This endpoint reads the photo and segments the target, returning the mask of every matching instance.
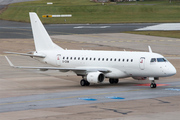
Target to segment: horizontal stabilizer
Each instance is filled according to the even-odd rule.
[[[25,56],[36,57],[45,58],[47,56],[43,55],[36,55],[24,53],[20,53],[12,52],[5,52],[3,53],[9,54],[13,54]]]

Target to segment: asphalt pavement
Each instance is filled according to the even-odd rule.
[[[126,101],[142,99],[150,99],[160,97],[175,96],[179,96],[180,94],[180,90],[179,88],[180,82],[175,82],[173,83],[168,83],[168,86],[160,87],[156,88],[155,93],[153,89],[152,89],[148,87],[136,86],[137,85],[127,86],[119,85],[119,87],[108,88],[98,89],[88,90],[84,91],[84,90],[79,91],[63,92],[59,93],[43,94],[27,96],[4,98],[0,99],[0,113],[5,112],[19,111],[26,110],[39,109],[46,108],[59,107],[70,106],[86,104],[99,103],[111,102]]]
[[[133,31],[133,30],[149,26],[156,25],[156,23],[127,23],[123,24],[46,24],[44,25],[50,36],[51,35],[60,35],[79,34],[89,34],[106,33],[120,33],[126,31]],[[0,20],[0,38],[32,38],[32,32],[30,23],[26,23],[9,21]]]
[[[132,31],[136,29],[138,29],[149,26],[156,25],[156,23],[127,23],[125,24],[49,24],[45,25],[45,27],[50,35],[60,35],[79,34],[88,34],[105,33],[118,33],[126,31]],[[9,21],[0,20],[0,38],[8,38],[6,39],[13,38],[17,39],[20,38],[32,38],[32,32],[31,28],[30,23],[26,23]],[[0,9],[2,9],[7,5],[12,3],[28,1],[34,1],[32,0],[0,0]]]

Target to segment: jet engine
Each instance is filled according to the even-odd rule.
[[[98,71],[99,72],[92,72],[88,73],[87,78],[86,78],[89,83],[99,83],[103,82],[105,77],[103,73]]]
[[[146,77],[132,77],[133,79],[138,80],[146,80],[148,78]]]

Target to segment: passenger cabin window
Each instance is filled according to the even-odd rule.
[[[108,58],[105,60],[108,61]]]
[[[129,60],[130,59],[127,59],[127,63]]]
[[[133,59],[131,59],[131,62],[133,62]]]
[[[70,59],[72,60],[72,56]]]
[[[76,57],[74,57],[74,60],[76,60]]]
[[[67,58],[68,60],[68,57]]]
[[[124,63],[124,58],[123,61]]]
[[[81,59],[84,60],[84,58]]]
[[[94,58],[94,62],[95,60],[97,58]]]
[[[97,60],[100,61],[100,58]]]
[[[85,59],[88,60],[88,58]]]
[[[92,59],[91,57],[90,60]]]
[[[117,60],[120,61],[120,59]]]
[[[78,60],[80,60],[80,57],[78,57]]]
[[[65,57],[62,58],[65,59]]]
[[[157,58],[157,62],[166,62],[168,61],[164,58]]]
[[[116,61],[116,59],[113,60]]]
[[[153,63],[151,62],[156,62],[156,58],[152,58],[150,62]]]
[[[104,58],[102,58],[102,61],[104,61]]]
[[[112,58],[109,60],[112,61]]]

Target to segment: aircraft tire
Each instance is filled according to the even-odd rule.
[[[80,82],[81,87],[82,86],[85,86],[86,84],[86,82],[83,78]]]
[[[86,82],[86,86],[89,86],[90,84],[87,80]]]
[[[156,88],[156,83],[151,83],[150,86],[152,88]]]
[[[111,79],[110,77],[109,82],[111,84],[115,83],[114,82],[114,79]]]
[[[156,84],[154,84],[153,87],[156,88]]]
[[[119,81],[119,79],[114,79],[114,83],[117,84]]]

